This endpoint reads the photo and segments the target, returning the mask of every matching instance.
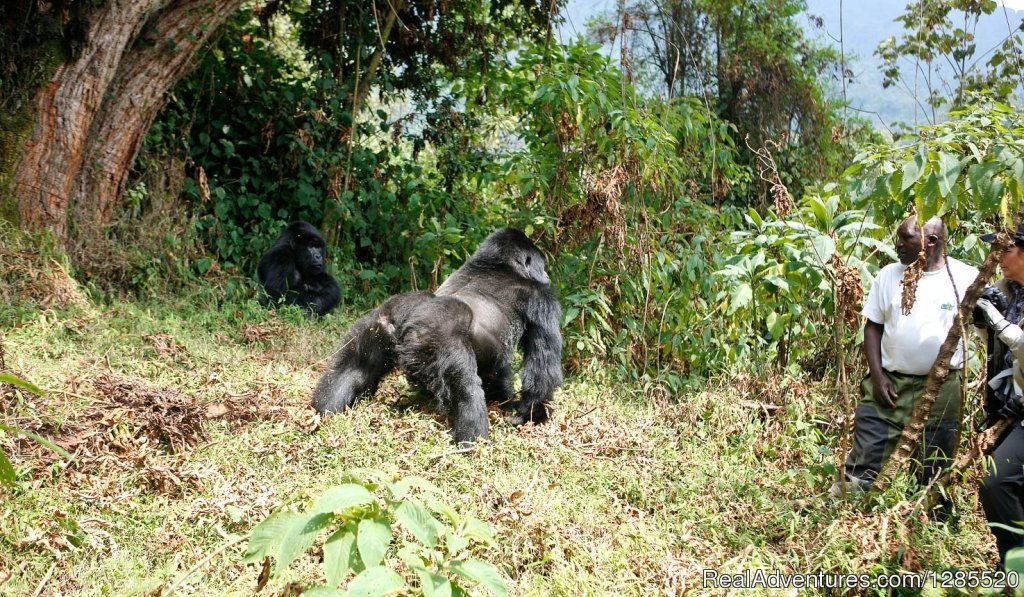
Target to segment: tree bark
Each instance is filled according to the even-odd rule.
[[[949,374],[949,363],[962,336],[962,322],[970,325],[971,314],[976,303],[1003,256],[1014,242],[1006,231],[1002,231],[997,236],[985,261],[979,269],[979,274],[963,295],[956,318],[945,340],[941,346],[935,363],[930,371],[921,397],[911,415],[892,454],[881,470],[873,486],[874,490],[880,492],[885,490],[897,474],[904,469],[916,450],[932,407],[937,397],[938,391]],[[1017,213],[1018,226],[1024,213]]]
[[[132,166],[141,148],[145,135],[163,104],[167,93],[192,67],[199,50],[218,28],[241,4],[242,0],[224,0],[216,2],[197,2],[193,0],[171,0],[148,29],[145,36],[155,38],[155,43],[137,43],[123,58],[111,86],[116,91],[103,104],[89,135],[87,158],[77,176],[75,196],[82,199],[76,204],[75,217],[84,229],[96,229],[110,222]]]
[[[123,186],[125,175],[158,108],[163,104],[165,92],[184,74],[193,54],[229,13],[238,7],[242,0],[110,0],[92,8],[83,15],[90,26],[79,57],[62,64],[33,98],[34,127],[12,174],[12,187],[18,202],[19,218],[24,229],[49,229],[64,246],[69,239],[72,201],[77,201],[76,213],[96,213],[101,224],[108,218]],[[163,36],[155,46],[137,43],[149,24]],[[168,38],[178,43],[177,51],[168,50]],[[86,181],[108,179],[100,188]]]

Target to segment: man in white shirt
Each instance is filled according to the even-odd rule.
[[[945,255],[947,229],[939,218],[930,219],[920,230],[916,225],[916,216],[902,221],[897,231],[896,250],[900,262],[883,267],[876,278],[864,306],[865,324],[863,348],[870,374],[861,384],[861,400],[855,415],[854,444],[845,465],[847,488],[867,490],[871,487],[885,460],[891,455],[924,387],[927,376],[954,321],[961,298],[978,273],[977,269]],[[927,422],[917,457],[924,465],[917,475],[922,484],[928,482],[948,464],[957,441],[961,415],[962,373],[964,354],[961,345],[950,361],[950,375],[940,389]],[[902,313],[902,281],[906,268],[916,261],[922,249],[925,254],[924,272],[918,283],[915,301],[909,315]],[[842,487],[837,482],[832,489],[833,493],[841,493]]]

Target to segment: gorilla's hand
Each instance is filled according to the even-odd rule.
[[[1013,395],[1008,399],[998,411],[998,415],[1003,418],[1012,419],[1020,418],[1023,413],[1024,415],[1024,404],[1018,395]]]

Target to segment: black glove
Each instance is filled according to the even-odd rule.
[[[1009,307],[1009,302],[1005,294],[997,286],[987,286],[978,300],[986,300],[992,304],[1004,317]],[[978,327],[984,327],[988,326],[988,320],[982,310],[976,306],[973,312],[973,324]]]
[[[1024,415],[1024,405],[1019,396],[1014,395],[1007,399],[997,413],[1001,418],[1014,419],[1020,418],[1023,413]]]

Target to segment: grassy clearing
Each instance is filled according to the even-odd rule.
[[[309,394],[346,324],[358,314],[351,310],[309,323],[295,312],[270,313],[251,302],[218,304],[213,289],[193,289],[177,298],[100,305],[78,301],[42,310],[10,305],[4,312],[3,361],[8,369],[53,392],[43,398],[4,389],[1,418],[55,439],[78,458],[70,467],[35,445],[3,435],[0,444],[19,468],[20,487],[0,501],[0,592],[58,594],[155,594],[234,537],[247,532],[279,504],[305,501],[342,480],[347,470],[364,467],[423,477],[439,486],[451,507],[489,522],[500,540],[497,549],[477,555],[499,566],[513,594],[666,594],[720,592],[702,588],[702,570],[859,573],[990,568],[996,555],[971,492],[955,491],[956,511],[949,522],[929,522],[901,486],[865,505],[828,497],[840,429],[838,394],[827,386],[766,373],[705,382],[675,397],[616,382],[605,370],[584,371],[568,378],[550,425],[513,429],[495,419],[491,442],[470,455],[455,453],[443,420],[422,407],[399,376],[390,377],[376,399],[321,421],[309,406]],[[260,569],[238,563],[245,542],[226,550],[185,580],[185,594],[252,594]],[[292,582],[320,582],[315,555],[307,555],[265,590],[278,594]]]

